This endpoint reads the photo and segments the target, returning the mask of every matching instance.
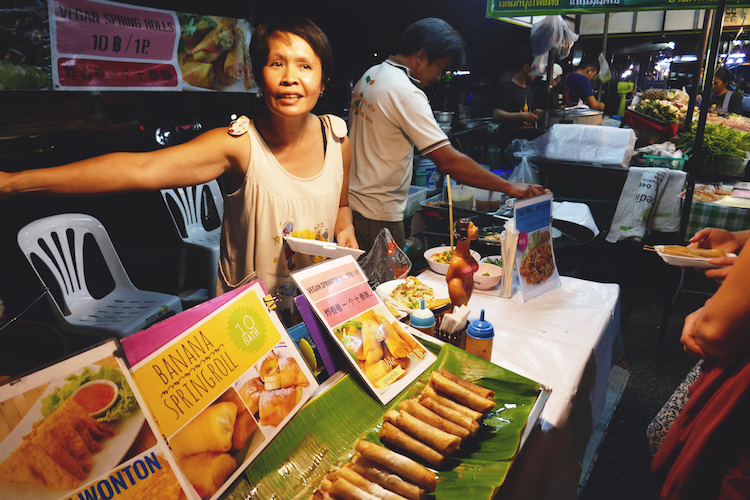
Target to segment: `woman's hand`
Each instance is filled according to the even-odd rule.
[[[343,247],[355,249],[359,249],[358,243],[356,239],[354,227],[352,224],[339,232],[336,236],[337,245]]]

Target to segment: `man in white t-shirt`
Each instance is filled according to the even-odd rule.
[[[427,97],[421,89],[440,79],[446,71],[463,63],[464,57],[464,42],[458,33],[445,21],[433,17],[414,22],[403,34],[398,52],[382,63],[367,70],[354,88],[349,119],[349,133],[352,150],[352,160],[349,184],[349,202],[354,215],[354,224],[358,243],[362,249],[369,250],[375,238],[383,227],[388,227],[399,245],[403,247],[405,237],[403,219],[411,179],[414,148],[434,162],[440,172],[461,183],[494,191],[502,191],[515,198],[525,198],[542,194],[542,186],[509,182],[485,169],[470,158],[455,149],[436,121]]]

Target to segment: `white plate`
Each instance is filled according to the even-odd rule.
[[[398,280],[393,280],[385,282],[376,287],[376,291],[383,300],[387,302],[386,298],[390,298],[390,294],[394,289],[405,281],[403,278]],[[444,299],[449,298],[447,286],[428,284],[433,290],[435,296],[434,299]],[[393,307],[401,311],[405,311],[407,313],[411,313],[413,310],[406,307],[394,301],[388,302]]]
[[[145,421],[145,417],[139,408],[132,413],[129,417],[108,423],[115,432],[115,436],[97,441],[102,447],[101,451],[92,453],[93,467],[82,484],[87,484],[116,467],[121,461],[130,448],[137,437]],[[56,380],[51,381],[45,390],[21,421],[13,430],[7,438],[0,443],[0,462],[4,461],[10,454],[22,444],[22,437],[30,432],[34,423],[43,418],[41,411],[42,399],[67,383],[64,377]],[[66,498],[79,487],[65,491],[47,489],[41,486],[25,485],[14,485],[2,484],[2,500],[27,500],[32,498],[36,500],[48,500]],[[96,373],[101,368],[97,365],[90,365],[89,369]],[[82,373],[82,369],[75,374]]]
[[[664,245],[653,246],[657,253],[667,264],[682,267],[689,267],[703,269],[711,269],[725,267],[713,264],[708,262],[709,258],[693,257],[688,257],[671,255],[664,253]],[[728,252],[727,257],[736,257],[736,254]]]
[[[331,258],[336,258],[351,255],[356,259],[366,252],[363,250],[337,246],[336,243],[290,236],[283,236],[291,249],[296,252],[311,255],[323,256]]]

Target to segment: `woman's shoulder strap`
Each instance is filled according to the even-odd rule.
[[[341,118],[335,115],[327,114],[320,117],[325,121],[327,121],[332,132],[338,139],[344,138],[347,134],[347,125],[345,121]]]

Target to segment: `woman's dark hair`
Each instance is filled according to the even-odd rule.
[[[455,223],[455,228],[453,232],[454,238],[462,241],[468,239],[468,229],[471,223],[471,220],[467,218],[463,218]]]
[[[253,32],[249,49],[254,77],[259,84],[263,84],[263,69],[268,60],[269,48],[269,39],[275,32],[291,33],[298,36],[307,42],[321,61],[322,71],[322,84],[327,83],[332,73],[333,67],[333,53],[331,45],[326,35],[318,26],[308,19],[303,17],[287,17],[272,20],[262,24]]]
[[[726,85],[732,82],[733,79],[730,71],[723,67],[716,69],[714,77],[719,79]]]
[[[427,56],[429,64],[438,59],[449,56],[452,70],[463,64],[465,59],[465,43],[458,32],[442,19],[434,18],[425,18],[412,24],[406,29],[401,38],[399,48],[399,53],[405,55],[411,55],[423,48]]]

